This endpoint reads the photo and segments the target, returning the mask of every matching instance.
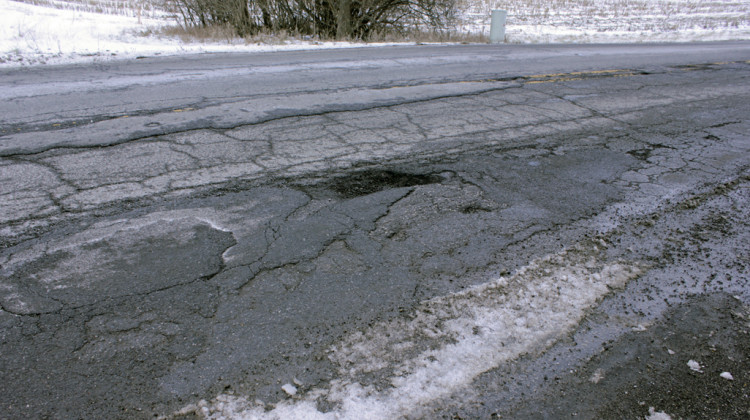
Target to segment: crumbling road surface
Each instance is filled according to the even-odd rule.
[[[582,418],[747,418],[750,413],[750,317],[750,42],[622,46],[430,46],[248,55],[210,55],[1,71],[0,84],[0,418],[46,418],[560,418],[575,415]]]

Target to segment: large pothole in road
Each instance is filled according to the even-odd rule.
[[[413,174],[389,170],[365,170],[332,179],[327,186],[342,198],[352,198],[370,194],[387,189],[439,183],[445,179],[441,176],[436,174]]]

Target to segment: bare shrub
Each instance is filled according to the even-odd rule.
[[[396,33],[403,34],[412,31],[443,31],[452,26],[456,18],[456,0],[165,0],[184,27],[202,27],[230,25],[239,36],[247,36],[263,31],[281,31],[330,39],[367,39],[376,34]]]
[[[248,0],[167,0],[171,10],[177,14],[177,17],[186,28],[191,27],[198,27],[231,26],[237,35],[244,36],[248,34],[253,30],[253,26],[248,7]]]

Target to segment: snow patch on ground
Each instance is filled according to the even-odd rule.
[[[646,418],[646,420],[672,420],[671,416],[663,412],[656,412],[655,408],[650,406],[649,410],[649,414]]]
[[[598,260],[596,250],[580,247],[536,260],[510,277],[503,277],[461,292],[424,301],[412,315],[377,324],[365,331],[355,333],[330,349],[329,359],[338,367],[338,375],[328,386],[297,395],[272,407],[267,407],[240,396],[221,395],[210,401],[186,408],[214,419],[331,419],[344,418],[377,419],[419,418],[425,415],[430,406],[468,386],[482,373],[513,360],[521,355],[540,351],[550,346],[563,335],[575,328],[589,309],[613,288],[620,287],[643,271],[641,266],[623,261],[607,263]],[[334,411],[322,412],[317,409],[317,402],[324,399],[335,406]]]
[[[42,64],[65,64],[147,56],[170,55],[196,53],[239,52],[266,52],[290,50],[346,48],[370,46],[376,47],[390,44],[370,44],[346,42],[321,42],[294,40],[281,41],[277,44],[248,44],[242,39],[220,42],[184,42],[180,39],[153,35],[145,36],[141,34],[158,32],[159,28],[175,23],[165,18],[138,18],[130,16],[103,14],[38,6],[7,0],[0,0],[0,67]]]
[[[735,380],[730,372],[723,372],[720,374],[720,378],[721,377],[728,380]]]
[[[566,0],[536,0],[520,1],[498,0],[467,0],[467,12],[462,16],[461,31],[489,34],[491,9],[502,9],[507,11],[506,41],[512,43],[589,43],[676,42],[711,41],[750,39],[750,2],[730,0],[708,0],[696,1],[674,0]]]
[[[597,369],[589,379],[589,381],[595,384],[599,383],[601,380],[605,378],[605,375],[603,370],[601,369]]]
[[[298,390],[294,385],[287,383],[281,387],[284,392],[290,396],[293,396],[297,394]]]

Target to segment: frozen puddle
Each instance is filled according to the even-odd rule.
[[[269,409],[242,397],[221,395],[209,402],[203,400],[196,406],[186,407],[181,413],[196,411],[211,419],[391,419],[409,417],[421,417],[432,404],[470,385],[477,376],[523,354],[544,349],[575,327],[590,308],[613,288],[620,287],[641,273],[642,268],[636,264],[621,261],[609,263],[601,262],[595,246],[568,250],[536,260],[510,277],[503,277],[461,292],[423,302],[412,316],[378,324],[366,331],[356,333],[331,349],[330,358],[338,367],[338,376],[325,388],[299,394]],[[326,400],[335,407],[331,412],[320,412],[317,407],[317,400]]]

